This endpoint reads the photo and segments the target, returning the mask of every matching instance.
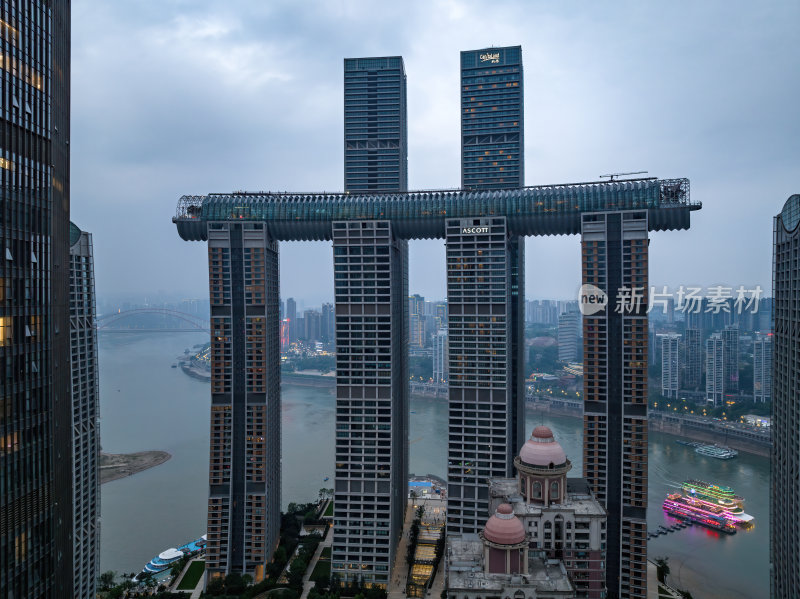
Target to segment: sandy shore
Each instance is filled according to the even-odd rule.
[[[129,476],[164,463],[172,457],[168,452],[160,451],[145,451],[128,454],[111,454],[101,453],[100,458],[100,482],[101,484]]]

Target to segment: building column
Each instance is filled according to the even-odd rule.
[[[262,223],[227,223],[209,223],[208,238],[211,320],[211,422],[207,564],[207,577],[222,576],[233,572],[251,575],[257,581],[263,578],[266,565],[277,545],[280,525],[281,474],[280,469],[281,432],[280,421],[280,389],[278,243],[270,240]]]
[[[584,285],[593,285],[606,294],[608,302],[604,309],[584,316],[584,474],[597,498],[607,509],[606,585],[609,598],[644,598],[647,592],[646,565],[647,447],[648,225],[646,212],[627,211],[582,214],[582,280]]]
[[[336,410],[336,457],[332,572],[338,574],[343,581],[361,579],[366,583],[387,585],[405,515],[408,479],[408,399],[407,330],[408,263],[407,242],[395,239],[389,221],[333,222],[337,365]]]
[[[448,220],[446,226],[449,368],[448,481],[448,533],[475,533],[488,516],[488,489],[485,482],[487,477],[513,477],[512,462],[523,441],[524,413],[524,391],[522,382],[524,281],[524,241],[509,234],[505,216]]]

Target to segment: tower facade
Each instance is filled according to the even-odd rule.
[[[753,387],[754,401],[757,403],[763,403],[772,401],[772,373],[773,351],[772,335],[768,335],[755,340],[753,348],[754,352]]]
[[[360,581],[386,587],[403,523],[408,475],[408,428],[407,303],[408,291],[407,242],[395,238],[390,223],[385,221],[333,223],[337,363],[336,378],[336,455],[332,570],[343,582]]]
[[[389,192],[407,189],[408,181],[407,160],[406,78],[402,56],[344,59],[344,169],[345,189],[351,193],[370,192]]]
[[[714,333],[706,341],[706,401],[714,407],[722,406],[724,402],[724,357],[725,353],[723,340],[719,333]]]
[[[722,332],[723,348],[723,371],[724,383],[723,385],[725,394],[739,394],[739,371],[738,367],[739,351],[739,329],[737,325],[726,325]]]
[[[70,2],[46,3],[32,0],[8,1],[0,1],[0,36],[4,48],[3,109],[0,114],[0,244],[0,369],[4,372],[0,389],[0,534],[0,588],[7,595],[19,598],[73,597],[73,562],[72,431],[69,314],[69,254],[70,24]]]
[[[524,403],[520,362],[522,342],[517,338],[524,333],[515,284],[521,277],[516,269],[521,260],[519,238],[509,234],[506,217],[476,219],[448,219],[446,226],[449,370],[448,479],[448,533],[477,533],[488,508],[485,478],[510,476],[513,458],[523,441]]]
[[[661,362],[662,366],[661,389],[662,396],[669,398],[677,399],[680,387],[681,351],[681,335],[666,334],[660,336],[661,342]]]
[[[684,371],[683,384],[684,388],[695,390],[699,389],[702,379],[703,358],[702,345],[702,331],[698,328],[689,328],[687,327],[684,332]]]
[[[580,315],[576,312],[567,311],[561,314],[558,319],[558,359],[562,361],[568,361],[573,362],[577,360],[578,354],[578,346]]]
[[[520,46],[461,51],[461,186],[465,189],[504,189],[524,186],[524,123],[522,51]]]
[[[71,223],[70,232],[70,315],[72,398],[73,541],[74,579],[73,596],[79,598],[96,597],[96,581],[99,571],[99,532],[100,502],[98,474],[99,470],[99,427],[97,337],[95,325],[96,311],[92,236]]]
[[[449,374],[448,332],[446,328],[437,331],[433,338],[433,377],[434,383],[439,384],[447,383]]]
[[[800,512],[800,483],[797,476],[800,471],[800,415],[797,391],[800,386],[800,356],[797,351],[800,341],[800,270],[797,259],[800,251],[800,195],[792,195],[786,202],[781,212],[774,218],[773,279],[773,308],[774,322],[772,430],[770,511],[770,524],[771,598],[786,599],[795,596],[800,586],[800,529],[794,525],[787,525],[787,519]]]
[[[408,474],[408,277],[408,246],[387,220],[332,223],[337,361],[336,414],[336,454],[332,572],[343,581],[362,581],[370,585],[387,586],[404,520]],[[407,188],[406,81],[402,57],[345,59],[345,194],[363,192],[404,192]]]
[[[208,244],[211,317],[211,424],[206,579],[234,573],[249,574],[256,581],[263,579],[266,565],[277,545],[280,525],[280,460],[281,438],[278,308],[278,245],[269,236],[262,223],[208,222]]]
[[[648,213],[643,211],[586,213],[582,215],[582,252],[583,284],[595,286],[606,293],[608,302],[604,309],[593,313],[585,312],[583,321],[584,347],[584,475],[597,498],[607,509],[606,585],[609,598],[645,598],[647,590],[646,568],[647,550],[646,528],[647,484],[648,320],[646,311],[648,303]]]

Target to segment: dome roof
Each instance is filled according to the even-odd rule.
[[[486,540],[501,545],[515,545],[525,541],[526,537],[523,523],[514,515],[511,505],[507,504],[501,504],[494,515],[488,520],[483,531],[483,535]]]
[[[519,456],[522,462],[533,466],[542,467],[559,466],[566,463],[567,459],[566,455],[560,444],[555,441],[552,431],[547,426],[538,426],[534,429],[530,438],[523,446],[520,452]]]

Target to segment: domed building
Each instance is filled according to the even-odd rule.
[[[537,425],[514,459],[517,478],[493,478],[488,480],[490,515],[483,529],[475,535],[448,535],[448,592],[458,599],[477,599],[492,594],[515,599],[568,597],[599,599],[605,596],[605,555],[606,511],[593,496],[585,479],[568,477],[572,464],[550,428]]]
[[[560,503],[565,499],[566,491],[566,476],[572,466],[560,444],[555,441],[552,431],[547,426],[537,426],[531,436],[521,449],[519,454],[514,460],[514,464],[518,472],[519,490],[526,502],[542,505],[546,507],[553,503]]]

